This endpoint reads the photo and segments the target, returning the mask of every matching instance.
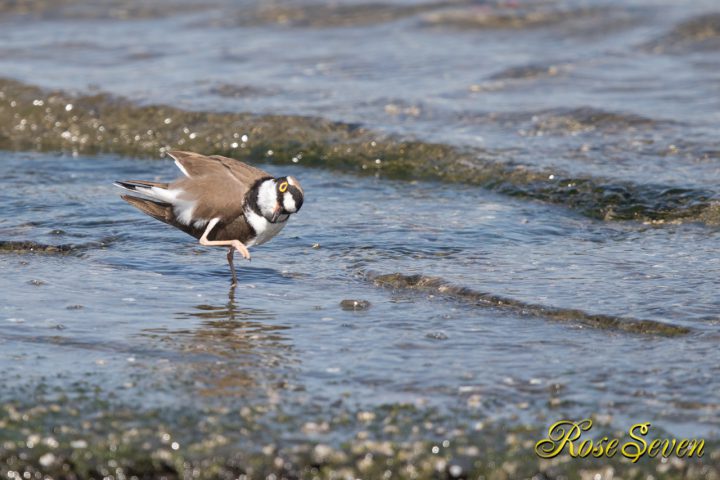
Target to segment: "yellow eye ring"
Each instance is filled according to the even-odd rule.
[[[287,191],[288,187],[288,183],[286,182],[282,182],[279,186],[279,188],[278,188],[281,193],[285,193]]]

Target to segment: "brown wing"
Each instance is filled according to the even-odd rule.
[[[191,152],[179,151],[171,151],[167,153],[175,160],[177,165],[185,175],[191,178],[206,175],[215,172],[228,172],[240,181],[241,183],[251,185],[261,178],[272,177],[269,173],[255,167],[246,164],[238,160],[217,155],[207,156]]]
[[[229,221],[242,215],[245,196],[251,187],[259,180],[265,178],[273,178],[267,172],[245,164],[237,160],[225,157],[215,156],[210,157],[190,152],[172,151],[168,153],[186,176],[170,184],[169,189],[173,190],[178,189],[182,190],[181,199],[197,202],[193,212],[193,218],[209,220],[213,218],[220,218],[224,221]]]
[[[250,184],[252,184],[259,179],[264,178],[273,177],[269,173],[240,161],[235,159],[218,155],[214,155],[207,157],[219,161],[227,168],[239,179],[242,181],[250,180]]]
[[[165,223],[173,226],[196,238],[200,238],[204,232],[205,226],[199,228],[191,225],[186,225],[178,222],[171,204],[137,197],[129,195],[122,195],[121,198],[138,209],[152,217]],[[208,236],[209,240],[230,240],[237,239],[245,243],[256,234],[246,221],[244,217],[240,216],[228,222],[221,222],[212,230]]]

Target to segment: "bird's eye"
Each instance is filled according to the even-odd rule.
[[[288,183],[286,182],[282,182],[279,186],[278,188],[281,193],[283,193],[287,191],[288,187]]]

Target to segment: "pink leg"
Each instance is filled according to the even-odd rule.
[[[227,256],[231,271],[232,277],[232,286],[236,285],[237,281],[233,260],[233,254],[236,249],[244,258],[250,260],[250,254],[246,246],[238,240],[233,240],[211,241],[207,239],[207,237],[211,231],[217,224],[219,222],[219,218],[215,218],[210,221],[205,231],[199,241],[200,245],[211,246],[230,246]]]
[[[245,245],[238,240],[231,240],[213,241],[207,240],[207,237],[210,232],[220,220],[219,218],[215,218],[210,221],[205,231],[199,241],[200,245],[211,246],[233,246],[246,259],[250,260],[250,255],[249,251]]]

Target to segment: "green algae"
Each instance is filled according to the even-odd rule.
[[[510,5],[506,7],[501,4],[497,5],[488,4],[485,8],[480,8],[475,4],[455,6],[438,11],[426,14],[423,19],[426,25],[448,27],[463,29],[520,29],[541,28],[608,14],[611,10],[594,7],[569,8],[564,6],[558,6],[548,2],[525,2],[525,5]]]
[[[463,413],[458,421],[458,412],[442,413],[433,408],[396,404],[361,410],[346,406],[329,408],[320,415],[294,412],[269,412],[263,407],[247,407],[231,412],[215,410],[173,412],[141,410],[125,405],[109,404],[96,395],[88,400],[78,401],[67,398],[28,406],[8,402],[0,406],[0,474],[5,478],[57,478],[195,478],[199,479],[250,478],[326,479],[363,478],[371,479],[532,478],[606,478],[607,474],[625,478],[718,478],[719,468],[717,443],[709,442],[703,459],[674,459],[670,462],[647,458],[634,465],[618,457],[598,459],[573,459],[565,454],[551,460],[539,459],[534,452],[534,444],[546,435],[547,426],[537,423],[530,425],[495,423]],[[274,438],[265,438],[270,420]],[[620,437],[623,433],[608,431]]]
[[[424,180],[471,184],[516,197],[553,203],[567,207],[593,218],[605,220],[636,220],[660,224],[667,222],[695,221],[713,225],[720,225],[720,208],[714,201],[714,193],[706,190],[671,188],[662,185],[638,184],[593,177],[574,177],[513,164],[503,153],[384,136],[363,127],[311,117],[186,111],[170,106],[155,105],[141,106],[105,94],[73,95],[62,92],[50,92],[7,79],[0,81],[0,148],[10,150],[66,151],[74,154],[115,153],[124,155],[157,157],[172,149],[182,149],[229,156],[252,162],[291,163],[405,180]],[[585,122],[614,122],[615,116],[592,112],[583,116]]]
[[[653,53],[669,53],[674,54],[685,53],[690,50],[702,50],[715,51],[720,43],[720,13],[712,13],[691,18],[674,27],[670,32],[660,37],[642,45],[642,48]]]
[[[48,244],[44,244],[32,241],[4,241],[0,240],[0,254],[4,253],[25,254],[40,254],[63,255],[69,255],[78,254],[89,248],[98,247],[102,244],[75,245],[71,244],[60,244],[56,245]]]
[[[157,18],[166,16],[168,11],[168,5],[141,4],[124,0],[105,0],[96,4],[84,2],[77,0],[8,0],[0,3],[0,20],[22,18],[45,19],[82,19],[86,20],[95,19],[140,19]],[[173,4],[171,9],[176,13],[197,11],[203,6],[180,1]]]
[[[52,245],[42,244],[31,241],[0,241],[0,253],[32,253],[55,254],[67,254],[71,253],[76,249],[71,245]]]
[[[77,255],[89,249],[99,248],[103,248],[113,241],[113,239],[102,239],[101,241],[82,244],[45,244],[32,241],[12,241],[0,240],[0,254],[6,253],[23,254],[40,254],[63,255]]]
[[[223,26],[239,26],[263,24],[276,24],[293,27],[330,28],[363,26],[395,21],[425,13],[443,9],[448,6],[446,2],[423,2],[416,4],[395,4],[375,3],[363,4],[321,3],[307,5],[279,4],[269,3],[253,10],[245,11],[235,16],[231,16],[220,21]],[[459,3],[471,3],[466,0]]]
[[[581,324],[594,328],[616,330],[639,334],[670,336],[686,335],[692,332],[689,328],[668,323],[602,314],[591,314],[581,310],[560,308],[531,304],[510,298],[473,290],[465,287],[452,285],[440,278],[420,275],[407,275],[400,273],[384,274],[380,275],[369,273],[366,277],[376,285],[397,290],[411,290],[430,294],[468,303],[481,308],[493,308],[526,316],[531,316],[543,318],[553,321]]]

